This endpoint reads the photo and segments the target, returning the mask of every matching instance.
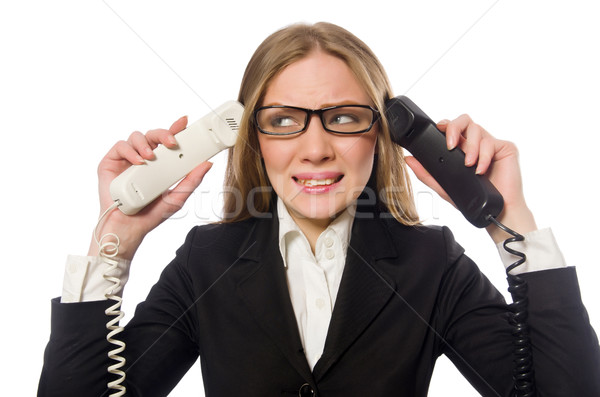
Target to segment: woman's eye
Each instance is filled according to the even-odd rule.
[[[355,115],[347,114],[339,114],[334,116],[330,119],[328,124],[342,124],[353,123],[358,121],[358,119]]]
[[[278,117],[274,117],[271,121],[271,125],[274,127],[287,127],[299,125],[298,124],[292,117],[280,116]]]

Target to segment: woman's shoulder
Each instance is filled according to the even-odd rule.
[[[235,262],[239,256],[240,250],[243,252],[248,240],[253,233],[253,229],[256,221],[252,219],[236,222],[223,222],[213,223],[195,226],[190,230],[183,244],[177,251],[178,263],[187,267],[191,266],[195,269],[207,269],[215,266],[206,266],[210,264],[214,265],[218,268],[222,264],[230,264]],[[197,264],[203,264],[200,268]]]
[[[413,238],[416,240],[443,240],[447,238],[454,239],[451,231],[447,226],[419,223],[412,225],[405,224],[397,220],[390,214],[383,213],[376,217],[379,221],[379,223],[383,224],[387,231],[392,234],[401,236],[405,238]]]
[[[403,224],[395,219],[386,218],[381,220],[396,247],[400,247],[404,251],[423,251],[431,253],[436,252],[443,253],[446,258],[451,261],[456,259],[464,253],[464,248],[456,241],[452,232],[449,227],[440,225],[428,225],[424,224],[410,225]]]
[[[186,240],[187,244],[192,244],[196,247],[204,246],[216,248],[220,246],[231,247],[231,243],[238,243],[242,240],[251,232],[256,222],[255,218],[251,218],[246,220],[233,222],[218,222],[195,226],[190,231]]]

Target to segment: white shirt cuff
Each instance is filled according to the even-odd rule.
[[[509,248],[525,253],[527,260],[521,265],[511,271],[511,274],[515,275],[524,273],[566,267],[566,263],[553,234],[550,228],[545,228],[528,233],[524,235],[525,240],[521,242],[515,242],[507,244]],[[501,259],[506,269],[520,258],[507,252],[503,246],[503,241],[496,245]]]
[[[61,303],[69,303],[99,300],[106,300],[105,291],[112,286],[114,286],[114,282],[105,279],[104,274],[120,279],[120,284],[119,288],[114,290],[115,295],[121,296],[123,288],[128,279],[129,274],[130,260],[116,259],[118,263],[117,268],[107,273],[109,265],[98,256],[81,256],[69,255],[66,262],[63,283],[63,291],[61,297]]]

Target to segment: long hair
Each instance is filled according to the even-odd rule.
[[[257,130],[253,122],[253,110],[260,106],[270,81],[287,66],[305,57],[317,49],[341,59],[348,65],[381,114],[376,160],[374,166],[377,200],[401,223],[411,225],[418,223],[418,218],[414,203],[410,181],[406,169],[402,148],[391,141],[383,103],[392,96],[391,87],[384,69],[372,51],[358,38],[346,30],[334,24],[321,22],[313,25],[297,24],[286,27],[272,34],[260,44],[248,64],[242,80],[238,99],[245,107],[236,145],[230,148],[224,186],[224,222],[240,221],[269,211],[273,198],[273,194],[260,153]]]

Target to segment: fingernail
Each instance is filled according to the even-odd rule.
[[[448,150],[452,150],[456,145],[454,136],[448,136],[447,141]]]
[[[475,160],[473,156],[474,155],[468,154],[465,157],[465,164],[466,166],[470,166],[474,165]]]
[[[445,125],[449,123],[449,120],[445,119],[440,120],[437,124],[440,125]]]
[[[171,145],[175,145],[177,143],[175,138],[171,135],[170,134],[167,138],[167,142]]]
[[[145,160],[139,155],[137,155],[136,158],[137,163],[141,164],[145,163]]]

